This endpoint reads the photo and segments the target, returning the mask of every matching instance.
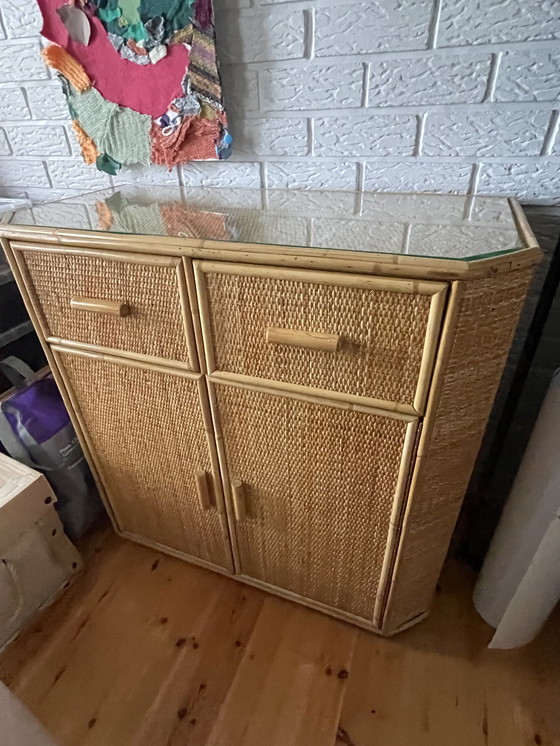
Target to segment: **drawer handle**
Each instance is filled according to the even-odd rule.
[[[244,486],[242,480],[234,478],[231,482],[234,512],[235,518],[238,523],[244,520],[246,516],[246,507]]]
[[[207,510],[211,508],[211,504],[208,483],[208,476],[206,471],[202,470],[195,471],[196,484],[200,508],[203,510]]]
[[[338,351],[341,339],[339,335],[279,328],[268,328],[266,332],[266,341],[271,344],[284,345],[334,352]]]
[[[130,310],[128,305],[123,302],[98,299],[74,297],[70,301],[70,305],[73,309],[96,313],[101,313],[124,317],[128,315]]]

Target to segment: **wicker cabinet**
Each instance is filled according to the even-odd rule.
[[[5,250],[118,533],[382,633],[391,635],[426,616],[483,434],[539,250],[515,201],[414,195],[362,195],[359,201],[343,193],[252,193],[193,190],[189,194],[130,189],[118,193],[86,195],[73,201],[17,213],[0,230]],[[73,211],[82,210],[94,230],[69,228],[64,222]],[[112,214],[134,207],[126,219]],[[156,206],[163,218],[150,224]],[[307,224],[305,247],[301,226]]]

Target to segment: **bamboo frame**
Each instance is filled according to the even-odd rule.
[[[525,266],[532,266],[540,260],[541,252],[537,246],[531,244],[521,235],[524,248],[503,254],[471,261],[344,250],[294,248],[269,244],[256,244],[160,236],[156,237],[137,235],[103,234],[80,230],[43,228],[36,226],[19,226],[8,224],[0,227],[0,235],[15,240],[34,240],[40,243],[78,249],[114,250],[145,254],[184,257],[214,261],[234,261],[265,265],[300,267],[311,269],[353,272],[391,277],[400,277],[447,280],[482,278]]]
[[[410,415],[414,417],[419,414],[412,405],[355,395],[291,383],[227,372],[218,371],[208,375],[209,381],[216,383],[228,383],[241,387],[250,386],[271,392],[291,394],[296,396],[307,397],[309,401],[326,400],[339,403],[347,409],[365,408],[382,412],[384,416],[399,415]]]
[[[308,283],[333,285],[371,290],[426,295],[434,295],[446,289],[446,284],[441,282],[365,276],[357,274],[346,274],[308,270],[261,267],[257,265],[246,265],[234,263],[219,262],[195,261],[195,274],[217,273],[253,277],[259,277],[300,281]]]

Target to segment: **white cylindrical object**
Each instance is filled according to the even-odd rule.
[[[474,603],[481,616],[497,630],[489,647],[511,648],[528,643],[537,633],[560,597],[560,443],[560,371],[556,371],[544,401],[527,449],[474,591]]]

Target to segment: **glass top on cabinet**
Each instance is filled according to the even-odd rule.
[[[202,239],[305,248],[346,250],[465,260],[491,256],[523,248],[507,198],[500,197],[368,192],[239,189],[124,186],[90,193],[15,211],[9,221],[10,226],[30,225],[51,228]]]

